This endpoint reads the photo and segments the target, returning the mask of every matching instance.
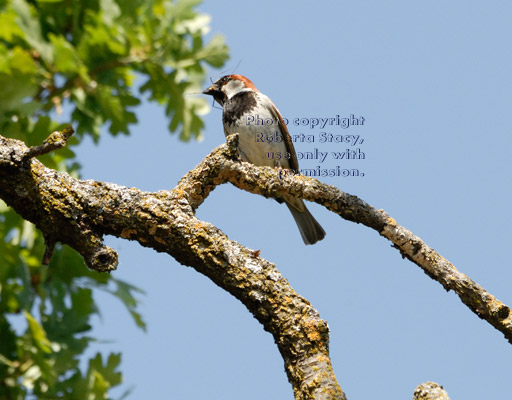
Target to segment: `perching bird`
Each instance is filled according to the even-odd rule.
[[[219,79],[202,93],[210,95],[223,107],[223,121],[225,136],[235,133],[239,133],[239,154],[242,160],[258,166],[277,167],[299,171],[298,161],[290,135],[281,115],[271,99],[260,92],[249,79],[241,75],[228,75]],[[291,212],[305,244],[313,244],[325,237],[325,232],[306,207],[302,199],[287,196],[282,198]]]

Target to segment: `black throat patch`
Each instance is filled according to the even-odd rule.
[[[251,91],[245,91],[238,93],[224,103],[223,110],[223,123],[226,124],[231,125],[241,121],[240,120],[243,115],[251,112],[257,105],[256,94]]]

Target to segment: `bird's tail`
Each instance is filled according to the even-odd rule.
[[[306,245],[313,244],[325,237],[325,231],[312,215],[309,211],[304,203],[301,199],[292,198],[286,198],[285,202],[289,209],[298,227],[303,240]]]

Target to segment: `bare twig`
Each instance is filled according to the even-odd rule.
[[[25,152],[23,156],[23,160],[27,160],[34,157],[42,155],[61,148],[65,147],[69,138],[71,137],[74,132],[73,127],[67,127],[61,131],[54,131],[45,139],[41,145],[31,147]]]

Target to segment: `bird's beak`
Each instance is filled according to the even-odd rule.
[[[214,92],[218,91],[218,89],[216,85],[211,85],[211,86],[204,90],[202,93],[208,95],[213,95]]]
[[[212,84],[212,85],[203,91],[202,90],[202,94],[209,95],[213,96],[216,101],[222,106],[223,104],[224,95],[223,93],[216,84]]]

